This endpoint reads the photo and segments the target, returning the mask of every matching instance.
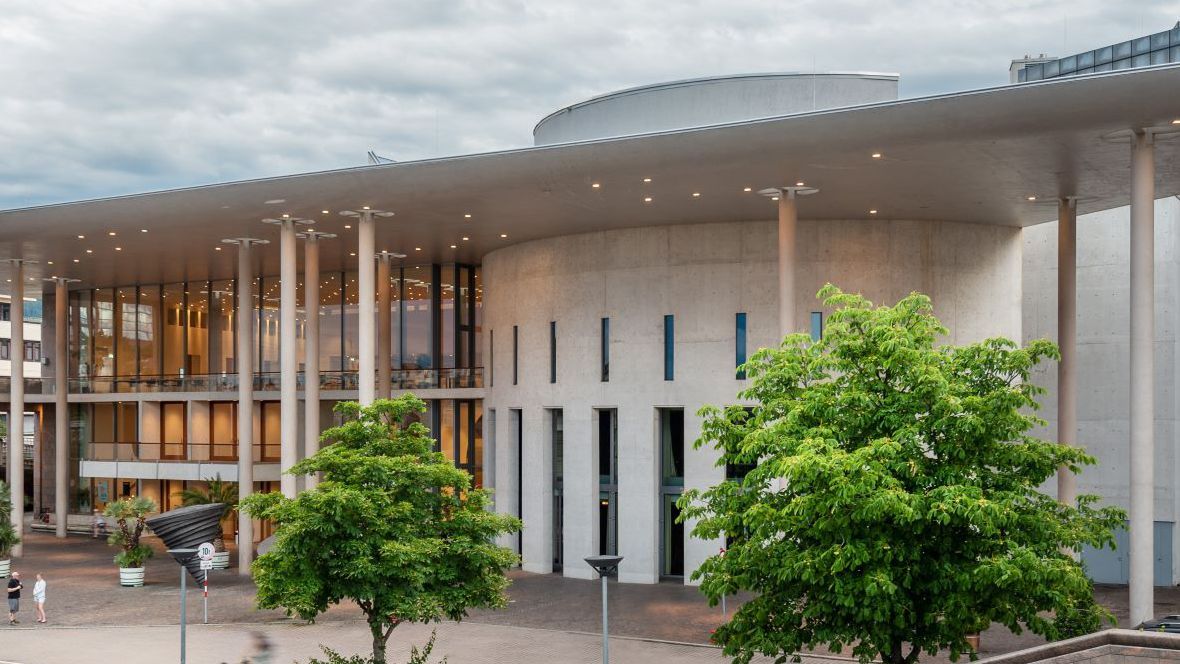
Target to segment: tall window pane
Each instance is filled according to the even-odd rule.
[[[211,456],[212,460],[231,460],[236,459],[237,433],[236,419],[237,411],[235,402],[210,402],[210,430]]]
[[[388,315],[390,319],[390,345],[390,357],[391,369],[395,371],[401,368],[402,363],[400,355],[401,351],[401,335],[402,291],[403,284],[402,271],[400,267],[395,266],[391,268],[390,278],[391,307],[389,312],[379,312],[379,315]]]
[[[343,276],[343,364],[342,369],[346,371],[357,371],[359,367],[359,302],[357,276],[357,272],[348,272]]]
[[[473,366],[478,367],[483,367],[482,348],[482,326],[483,316],[482,307],[483,301],[481,268],[473,268],[474,298],[474,317],[473,326],[474,362]]]
[[[323,275],[320,286],[320,368],[324,371],[341,371],[343,367],[342,354],[343,333],[342,294],[342,282],[340,273],[331,273]]]
[[[746,313],[737,313],[735,323],[735,366],[738,367],[737,375],[737,379],[744,380],[746,376],[744,371],[739,368],[743,366],[747,360],[746,316]]]
[[[605,317],[601,319],[600,344],[600,367],[601,373],[600,380],[608,383],[610,375],[610,319]]]
[[[401,356],[402,369],[424,369],[433,367],[432,354],[432,318],[431,309],[433,288],[431,266],[415,266],[404,269],[405,291],[402,338],[404,351]]]
[[[209,284],[205,281],[194,281],[187,284],[186,299],[186,324],[187,344],[186,375],[209,374],[208,353],[209,332],[208,327],[209,301]]]
[[[163,349],[163,370],[166,375],[180,375],[184,367],[184,344],[185,340],[184,327],[184,284],[168,284],[163,287],[163,297],[164,321],[162,339]]]
[[[664,380],[669,381],[674,380],[674,317],[671,315],[664,315]]]
[[[114,293],[112,289],[95,289],[94,294],[94,324],[92,329],[93,335],[94,357],[94,376],[115,376],[115,366]]]
[[[92,315],[92,291],[88,289],[71,293],[70,328],[70,342],[71,366],[73,375],[80,378],[89,378],[92,374],[92,333],[91,329]]]
[[[813,341],[817,341],[822,337],[823,331],[823,316],[822,312],[811,312],[810,323],[810,333]]]
[[[512,385],[518,385],[518,344],[519,340],[518,327],[514,325],[512,329]]]
[[[452,368],[457,366],[456,361],[456,288],[455,273],[456,269],[454,265],[447,265],[440,268],[438,289],[439,297],[439,346],[441,357],[440,368]]]
[[[116,327],[116,376],[135,376],[137,372],[137,319],[136,288],[120,288],[116,290],[114,319]]]
[[[209,373],[220,374],[229,374],[237,371],[234,363],[235,351],[235,289],[233,280],[212,281],[211,288],[208,320],[209,332]]]
[[[162,329],[162,312],[160,304],[161,293],[159,285],[143,286],[138,289],[138,300],[136,314],[136,335],[138,354],[138,371],[141,376],[152,376],[160,374],[160,333]]]
[[[557,357],[556,322],[551,320],[549,328],[549,354],[550,374],[549,379],[550,383],[557,383]]]
[[[161,412],[161,441],[163,445],[163,458],[170,459],[184,459],[186,455],[187,430],[186,423],[186,402],[164,402],[160,404]]]
[[[281,283],[277,277],[264,277],[262,281],[262,286],[258,324],[259,344],[259,371],[266,373],[274,373],[279,371],[279,327],[280,313],[279,308]]]

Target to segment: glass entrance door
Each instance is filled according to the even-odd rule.
[[[676,504],[683,490],[684,480],[684,409],[658,409],[661,455],[661,571],[661,576],[684,577],[684,526],[679,522],[680,510]]]
[[[553,522],[553,570],[556,574],[562,571],[563,563],[563,411],[559,409],[549,410],[552,451]]]
[[[597,414],[597,435],[600,501],[599,512],[599,555],[617,555],[618,525],[618,482],[617,478],[618,456],[617,433],[617,409],[598,409]]]

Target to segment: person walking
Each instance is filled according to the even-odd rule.
[[[35,606],[36,619],[38,623],[47,623],[44,607],[46,596],[46,582],[40,573],[38,573],[34,584],[33,595]]]
[[[15,625],[20,623],[16,618],[19,608],[20,591],[24,587],[20,580],[20,572],[12,572],[7,587],[7,593],[10,625]]]

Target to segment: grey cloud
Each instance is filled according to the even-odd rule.
[[[1169,27],[1177,19],[1174,3],[1097,0],[896,1],[850,0],[687,0],[674,3],[602,0],[593,3],[553,0],[543,2],[323,0],[180,0],[147,4],[105,0],[28,3],[6,0],[0,40],[0,208],[362,164],[368,148],[400,160],[528,145],[534,122],[551,111],[596,94],[655,81],[748,71],[866,70],[900,72],[903,96],[915,96],[1005,83],[1009,59],[1027,53],[1076,51]]]

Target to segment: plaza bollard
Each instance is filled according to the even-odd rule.
[[[604,555],[586,557],[584,560],[600,575],[602,594],[602,623],[603,643],[602,648],[603,664],[609,664],[608,612],[608,577],[616,575],[619,565],[623,559],[622,556]]]

